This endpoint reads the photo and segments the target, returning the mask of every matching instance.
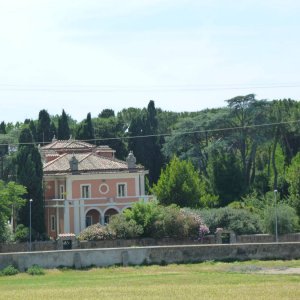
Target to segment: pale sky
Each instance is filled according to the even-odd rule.
[[[193,111],[226,105],[224,100],[254,92],[258,99],[300,98],[300,1],[296,0],[205,0],[37,0],[0,0],[0,92],[1,110],[0,121],[13,122],[31,118],[37,119],[40,109],[47,109],[50,114],[60,114],[63,108],[79,122],[90,112],[94,118],[102,109],[111,108],[117,112],[123,108],[147,106],[149,100],[154,100],[157,107],[167,110],[180,111]]]

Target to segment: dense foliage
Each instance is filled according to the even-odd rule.
[[[291,233],[296,231],[299,230],[299,219],[296,213],[295,209],[294,209],[286,204],[282,203],[280,203],[276,208],[273,206],[269,207],[269,206],[265,208],[264,213],[264,230],[269,233],[275,234],[275,221],[277,217],[277,226],[278,234],[282,234]]]
[[[14,182],[10,182],[6,183],[0,180],[0,242],[4,242],[9,240],[12,233],[15,232],[18,217],[20,209],[25,205],[25,201],[22,197],[26,192],[26,188],[23,186]],[[8,219],[12,221],[12,228],[10,229],[7,223]]]
[[[155,107],[154,101],[151,100],[148,105],[147,109],[139,112],[134,115],[130,121],[130,125],[128,129],[129,137],[134,137],[129,140],[129,149],[133,151],[137,158],[137,162],[143,164],[149,171],[149,182],[152,187],[152,183],[156,183],[159,177],[162,165],[164,161],[163,156],[161,151],[163,140],[163,138],[159,136],[159,127],[157,115],[157,111]]]
[[[112,216],[112,217],[109,224],[109,228],[116,233],[116,237],[120,239],[130,239],[137,238],[143,235],[144,230],[142,225],[138,224],[135,220],[131,219],[127,219],[124,214],[119,214]]]
[[[64,110],[63,109],[62,114],[58,119],[57,137],[57,139],[62,140],[68,140],[70,137],[70,130],[68,122],[68,117]]]
[[[163,206],[154,201],[147,203],[137,203],[133,205],[132,209],[125,210],[124,214],[113,215],[108,226],[103,226],[99,224],[90,226],[81,232],[78,237],[79,240],[104,240],[117,238],[124,239],[137,238],[141,237],[148,238],[178,238],[176,239],[191,238],[195,239],[199,238],[199,233],[200,227],[205,225],[199,215],[195,213],[181,209],[177,205]]]
[[[16,228],[14,236],[15,241],[22,242],[27,242],[29,239],[29,228],[24,226],[23,224],[19,224]]]
[[[35,264],[36,265],[33,265],[27,269],[26,273],[33,276],[40,275],[45,275],[45,270],[41,267],[40,266]]]
[[[157,183],[153,187],[152,191],[157,197],[160,203],[167,205],[174,204],[178,205],[181,207],[197,207],[204,206],[204,203],[207,204],[209,195],[206,192],[198,172],[194,167],[190,161],[181,160],[175,156],[161,173],[160,177]]]
[[[117,113],[107,107],[93,116],[88,112],[86,119],[78,122],[63,110],[61,115],[52,116],[45,110],[40,111],[36,120],[25,120],[16,124],[0,122],[0,179],[6,181],[17,180],[28,188],[28,197],[42,198],[42,190],[39,179],[41,167],[36,148],[23,145],[18,147],[14,146],[19,140],[49,143],[57,132],[58,138],[66,139],[71,135],[78,139],[95,141],[96,145],[108,145],[116,150],[116,158],[126,159],[129,151],[133,150],[138,162],[149,171],[149,192],[154,192],[161,203],[168,205],[174,203],[182,207],[225,207],[233,203],[245,204],[243,199],[255,195],[257,201],[252,201],[252,213],[259,210],[260,219],[264,218],[260,205],[269,205],[268,194],[277,189],[282,202],[296,209],[297,215],[300,216],[300,174],[299,170],[300,156],[300,123],[300,103],[294,100],[286,99],[269,101],[256,99],[252,93],[227,100],[225,106],[217,109],[207,109],[196,112],[183,112],[177,113],[156,108],[152,99],[145,108],[125,108]],[[22,220],[28,220],[28,204],[25,205]],[[128,235],[135,235],[140,230],[132,223],[132,232]],[[41,207],[32,209],[39,215]],[[22,165],[27,170],[28,174],[22,173]],[[33,184],[37,190],[33,192]],[[25,128],[27,132],[24,137]]]
[[[26,187],[27,191],[25,197],[26,201],[24,206],[19,210],[19,223],[28,227],[30,221],[29,217],[30,203],[29,199],[33,200],[31,205],[32,219],[32,229],[41,235],[45,233],[44,212],[43,180],[43,174],[41,157],[39,151],[36,146],[32,144],[33,140],[32,134],[28,128],[24,128],[20,135],[19,141],[20,143],[16,158],[17,172],[17,181]]]
[[[222,228],[233,231],[237,234],[251,234],[260,233],[264,230],[262,228],[261,220],[258,214],[252,213],[250,211],[243,209],[236,209],[228,207],[224,207],[226,208],[222,208],[198,211],[199,214],[210,229],[211,233],[215,233],[217,228]]]
[[[19,273],[19,270],[12,265],[8,265],[10,266],[5,267],[1,272],[0,274],[6,276],[11,276],[15,275]]]
[[[10,230],[8,227],[7,222],[7,220],[3,213],[0,213],[0,243],[7,242],[9,240]]]
[[[135,228],[142,228],[136,236],[158,238],[170,237],[175,238],[198,238],[199,226],[203,223],[201,218],[197,215],[191,212],[184,211],[175,205],[165,206],[160,205],[154,201],[148,203],[135,203],[131,210],[126,210],[123,215],[118,215],[113,217],[115,226],[113,227],[118,228],[118,220],[122,219],[126,221],[128,225],[124,226],[130,230],[132,227],[132,222],[135,226]]]

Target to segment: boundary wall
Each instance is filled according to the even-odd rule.
[[[177,239],[171,238],[155,239],[151,238],[133,239],[119,239],[113,240],[91,241],[79,241],[73,238],[72,241],[72,249],[113,248],[136,247],[159,246],[190,245],[213,244],[222,244],[221,236],[213,235],[209,235],[204,237],[203,241],[188,239]],[[268,234],[238,235],[232,234],[231,232],[229,244],[244,243],[270,243],[275,242],[275,236]],[[32,251],[46,251],[63,250],[62,239],[57,241],[48,241],[32,242],[31,247]],[[30,247],[29,242],[25,243],[16,243],[0,244],[0,253],[17,252],[24,252],[29,251]],[[292,234],[279,235],[279,242],[300,242],[300,233],[292,233]]]
[[[9,265],[13,265],[21,271],[23,271],[35,264],[48,269],[60,267],[73,267],[77,269],[93,266],[104,267],[115,265],[121,265],[125,266],[130,265],[155,264],[186,263],[200,262],[212,260],[221,261],[231,261],[258,260],[281,259],[285,260],[296,259],[300,259],[300,243],[276,243],[254,244],[231,244],[209,245],[160,246],[121,248],[92,249],[76,250],[67,250],[34,252],[10,253],[0,254],[0,270]]]

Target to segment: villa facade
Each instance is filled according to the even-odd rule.
[[[44,176],[45,204],[45,219],[47,232],[50,237],[57,238],[58,234],[65,233],[73,233],[77,234],[88,226],[98,223],[107,224],[111,216],[119,213],[132,206],[134,202],[142,201],[147,202],[150,196],[145,195],[145,176],[148,172],[140,165],[136,165],[136,161],[132,152],[129,153],[126,162],[115,158],[115,151],[107,146],[101,146],[97,147],[91,144],[74,140],[57,140],[53,139],[52,143],[40,148],[41,153],[44,164],[43,168]]]

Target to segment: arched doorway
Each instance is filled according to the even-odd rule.
[[[108,224],[111,217],[111,216],[115,215],[119,213],[116,209],[111,208],[107,210],[104,215],[104,223],[107,224]]]
[[[99,211],[96,210],[96,209],[93,209],[89,210],[86,214],[86,227],[96,224],[101,222],[101,219]]]
[[[122,212],[124,213],[126,210],[132,210],[132,207],[128,206],[128,207],[123,208]]]

